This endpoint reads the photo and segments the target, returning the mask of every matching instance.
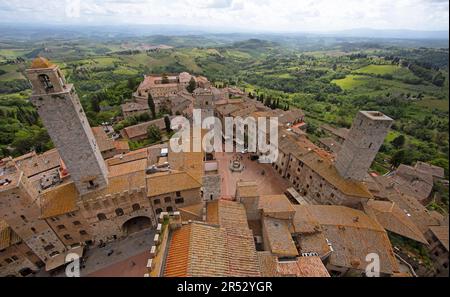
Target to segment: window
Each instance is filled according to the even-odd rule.
[[[14,263],[13,262],[13,260],[9,258],[6,258],[4,261],[8,264]]]
[[[73,225],[77,226],[81,225],[81,222],[79,221],[75,221],[74,220]]]
[[[36,229],[33,227],[31,227],[31,231],[34,233],[36,233]]]
[[[47,90],[52,89],[53,87],[53,86],[48,75],[44,74],[42,74],[38,76],[40,81],[44,87],[46,91]]]
[[[52,257],[58,256],[60,253],[57,251],[53,251],[52,254],[51,252],[49,256]]]
[[[123,216],[124,214],[124,213],[123,209],[119,208],[118,207],[115,211],[116,215],[119,216]]]
[[[184,198],[180,197],[181,198],[176,198],[175,201],[176,204],[179,204],[184,203]]]
[[[55,248],[54,245],[50,244],[44,247],[45,252],[46,251],[49,251]]]
[[[179,191],[177,191],[176,194],[177,197],[180,197],[181,196],[181,192]]]
[[[25,216],[23,215],[20,216],[23,221],[27,223],[28,222]]]
[[[81,230],[79,231],[80,235],[87,235],[88,234],[85,230]]]
[[[20,259],[15,255],[14,255],[10,258],[14,261],[18,261]]]
[[[98,220],[101,221],[106,220],[107,219],[105,214],[101,213],[100,212],[97,216]]]
[[[159,205],[161,203],[160,200],[161,199],[155,199],[154,201],[154,205]]]
[[[140,205],[136,203],[137,204],[133,204],[132,207],[133,211],[137,211],[140,210]]]
[[[166,208],[167,212],[173,212],[173,208],[169,206],[169,207]]]
[[[171,197],[165,197],[164,199],[165,203],[170,203],[171,201]],[[178,194],[177,197],[179,197]]]
[[[29,258],[30,257],[34,255],[35,254],[31,251],[27,251],[26,254]]]
[[[155,212],[156,214],[160,214],[162,211],[162,209],[160,208],[156,209]]]
[[[63,225],[59,225],[57,226],[58,230],[63,230],[67,228]]]
[[[64,237],[66,240],[71,240],[72,238],[69,234],[65,234]]]

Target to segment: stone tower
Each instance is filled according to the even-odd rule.
[[[360,111],[357,115],[339,153],[338,153],[335,164],[336,168],[342,177],[360,181],[365,178],[370,167],[392,124],[393,120],[380,112],[374,111]]]
[[[211,89],[197,88],[194,92],[193,94],[194,98],[194,103],[193,105],[194,109],[201,109],[201,113],[202,119],[204,119],[208,117],[213,117],[214,115],[214,106],[213,95]]]
[[[64,77],[57,66],[45,59],[40,57],[34,60],[30,69],[27,70],[27,75],[32,85],[32,91],[31,101],[35,106],[46,127],[51,138],[58,150],[60,155],[67,167],[80,195],[83,195],[92,191],[100,189],[106,186],[108,182],[107,175],[107,168],[101,154],[88,121],[73,85],[67,84]]]
[[[41,209],[40,202],[37,191],[11,158],[0,160],[0,219],[4,220],[13,230],[35,253],[44,262],[54,256],[61,254],[65,251],[65,246],[45,220],[40,219],[41,213]]]

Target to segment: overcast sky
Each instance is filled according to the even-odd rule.
[[[310,31],[330,31],[359,28],[429,30],[447,30],[449,23],[449,0],[69,0],[0,0],[0,20],[7,22],[51,23],[84,24],[170,24],[191,25],[205,27],[218,27],[262,31],[289,31],[293,32]],[[80,3],[78,11],[76,3]]]

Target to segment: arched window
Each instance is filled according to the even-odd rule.
[[[156,214],[160,214],[162,211],[162,209],[160,208],[158,208],[155,210]]]
[[[165,203],[170,203],[171,201],[171,197],[165,197],[164,200]]]
[[[137,211],[140,210],[140,206],[137,202],[136,204],[133,204],[132,207],[133,211]]]
[[[40,81],[46,90],[52,89],[53,87],[53,86],[48,75],[44,74],[41,74],[38,76]]]
[[[118,207],[115,211],[115,212],[117,216],[121,216],[125,214],[124,213],[123,209],[119,208]]]
[[[173,208],[169,206],[169,207],[166,208],[167,212],[172,212],[173,210]]]
[[[104,213],[101,213],[97,214],[97,217],[99,221],[102,221],[107,219],[106,215]]]

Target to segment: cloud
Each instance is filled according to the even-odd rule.
[[[56,0],[46,0],[43,6],[40,0],[11,0],[0,3],[0,20],[14,22],[18,19],[26,20],[33,23],[42,22],[65,22],[87,24],[122,24],[126,23],[145,24],[169,24],[250,29],[265,31],[327,31],[357,28],[392,29],[435,30],[447,30],[449,24],[448,9],[448,1],[442,0],[286,0],[128,0],[80,0],[80,18],[68,18],[65,13],[66,7],[66,1]]]
[[[205,6],[208,8],[222,9],[225,8],[231,8],[233,1],[234,0],[211,0],[210,3]]]

